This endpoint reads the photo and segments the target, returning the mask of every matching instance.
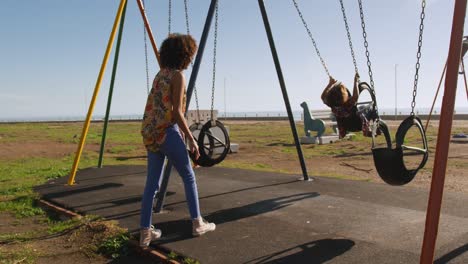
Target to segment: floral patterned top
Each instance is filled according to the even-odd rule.
[[[357,124],[361,124],[360,118],[357,116],[357,112],[356,101],[351,98],[346,102],[342,106],[332,107],[332,111],[336,118],[338,128],[339,132],[339,138],[344,138],[348,130],[352,131],[356,129],[352,126],[356,124],[356,117],[358,121]]]
[[[141,134],[143,138],[143,143],[148,151],[156,152],[160,150],[160,145],[164,142],[166,134],[166,128],[176,123],[171,113],[173,109],[171,97],[172,98],[171,82],[172,78],[177,71],[173,69],[162,69],[156,76],[153,82],[151,91],[148,97],[144,113],[141,130]],[[183,110],[185,113],[186,92],[184,88],[183,105]]]

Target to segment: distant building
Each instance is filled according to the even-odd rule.
[[[199,110],[200,119],[199,122],[203,124],[207,122],[207,121],[211,119],[211,110]],[[188,110],[187,113],[187,122],[189,126],[197,121],[198,117],[197,116],[197,110]],[[218,110],[213,110],[213,113],[215,120],[218,116]]]

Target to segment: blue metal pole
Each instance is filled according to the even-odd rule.
[[[278,77],[284,100],[290,123],[291,128],[299,158],[304,180],[310,180],[307,171],[300,143],[291,108],[286,87],[280,64],[275,45],[271,29],[263,0],[258,0],[259,5],[263,20],[269,43],[275,65]]]
[[[217,3],[217,0],[212,0],[209,8],[204,27],[199,45],[197,54],[194,63],[187,90],[187,97],[186,106],[188,110],[191,98],[196,81],[198,74],[204,51],[209,33],[213,16],[214,14]],[[164,203],[165,198],[170,175],[172,168],[171,162],[168,162],[164,170],[163,178],[161,183],[160,190],[158,194],[155,208],[155,212],[158,213],[163,209]]]

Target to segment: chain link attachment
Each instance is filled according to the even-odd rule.
[[[416,54],[417,59],[415,67],[415,74],[414,81],[413,96],[411,106],[411,110],[412,108],[410,115],[413,116],[415,115],[414,111],[416,104],[417,88],[419,76],[421,52],[423,37],[424,23],[425,13],[426,1],[422,0],[421,8],[422,7],[420,18],[419,32],[418,45],[417,56]]]
[[[216,76],[216,72],[217,42],[219,13],[218,10],[219,1],[217,0],[215,10],[215,23],[214,34],[213,57],[212,81],[211,106],[210,113],[211,117],[211,121],[215,121],[214,114],[214,102],[215,92]],[[185,19],[186,23],[187,34],[191,35],[190,34],[190,25],[188,11],[188,0],[184,0]],[[196,104],[197,118],[197,123],[199,123],[201,119],[200,116],[198,95],[196,86],[194,86],[194,92]],[[191,66],[193,67],[193,62],[191,62]]]
[[[218,11],[219,1],[216,1],[215,14],[215,25],[214,32],[213,61],[212,82],[211,106],[211,122],[215,122],[214,113],[214,99],[215,91],[216,71],[216,58],[217,52],[216,54],[217,49],[217,45],[218,27]]]
[[[148,96],[150,92],[149,75],[149,70],[148,57],[147,38],[147,33],[146,28],[144,22],[143,23],[144,42],[145,66],[146,64],[146,80],[147,92]],[[142,0],[143,7],[145,8],[145,2],[146,1]]]
[[[343,15],[343,21],[344,21],[348,39],[352,58],[354,67],[355,69],[355,73],[358,74],[358,69],[354,51],[352,41],[348,23],[344,5],[343,2],[343,0],[339,0],[341,6],[341,10]]]
[[[358,0],[359,7],[360,13],[361,25],[363,33],[364,45],[365,49],[365,53],[367,61],[368,71],[371,91],[374,95],[376,98],[375,89],[375,84],[374,84],[372,68],[371,69],[370,53],[368,47],[369,45],[367,39],[367,35],[363,9],[362,0]],[[373,106],[375,111],[377,119],[376,125],[378,126],[379,117],[378,108],[377,104],[375,102]]]
[[[168,0],[168,37],[171,33],[171,28],[172,12],[172,0]]]
[[[185,14],[186,30],[187,34],[190,35],[190,25],[188,9],[188,0],[184,0],[184,10]],[[197,116],[196,123],[200,123],[201,118],[200,117],[200,111],[199,106],[198,95],[196,85],[194,85],[194,93],[196,105],[196,110]],[[192,70],[193,68],[193,62],[192,60],[191,64]]]
[[[310,30],[302,14],[296,1],[297,0],[292,0],[294,5],[301,20],[307,32],[309,37],[311,40],[317,54],[326,73],[330,78],[331,76],[324,60],[321,55],[316,42]]]

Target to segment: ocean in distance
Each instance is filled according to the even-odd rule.
[[[43,117],[0,117],[0,123],[11,122],[45,122],[49,121],[53,122],[68,121],[81,121],[85,120],[85,116],[45,116]],[[261,111],[251,112],[253,111],[245,112],[229,112],[219,111],[218,117],[287,117],[287,111]],[[111,115],[109,120],[139,120],[142,118],[142,114],[124,114],[120,115]],[[385,108],[381,108],[378,112],[382,115],[392,115],[395,113],[395,109]],[[457,107],[455,110],[455,114],[468,114],[468,107]],[[407,115],[411,112],[411,108],[402,108],[397,110],[397,115]],[[293,113],[294,119],[297,121],[301,120],[303,112],[296,109]],[[312,114],[316,113],[323,116],[331,111],[322,108],[321,110],[311,110]],[[430,108],[418,108],[416,113],[422,115],[429,114]],[[93,115],[92,120],[95,121],[104,120],[104,115]],[[440,108],[435,109],[433,114],[438,115],[440,112]]]

